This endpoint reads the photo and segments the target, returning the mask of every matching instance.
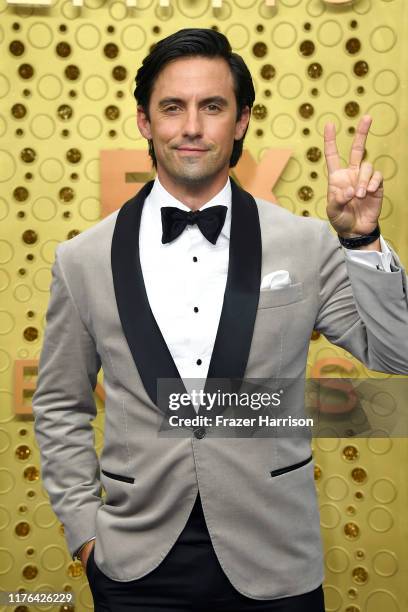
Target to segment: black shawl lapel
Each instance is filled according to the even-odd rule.
[[[153,180],[145,184],[141,190],[121,207],[117,217],[112,239],[111,262],[114,288],[119,315],[124,333],[138,371],[147,393],[154,404],[158,406],[157,379],[178,379],[180,383],[179,392],[186,392],[177,368],[149,305],[141,268],[139,253],[139,232],[142,209],[146,198],[153,186]],[[261,234],[257,206],[253,196],[241,188],[231,178],[232,198],[231,225],[228,275],[222,310],[207,378],[243,378],[249,354],[257,310],[259,296],[262,256]],[[186,412],[190,416],[197,416],[191,404]]]
[[[116,220],[112,241],[111,252],[111,263],[114,288],[119,315],[124,333],[138,371],[146,391],[153,403],[158,406],[157,387],[157,379],[164,378],[177,379],[182,387],[176,390],[182,393],[186,391],[177,368],[150,307],[145,286],[141,267],[139,251],[139,234],[142,210],[146,198],[152,189],[154,181],[152,180],[145,184],[141,190],[121,207]],[[196,416],[195,411],[191,405],[192,412],[188,416]]]
[[[237,185],[231,176],[232,203],[228,276],[220,320],[208,373],[205,391],[214,394],[217,390],[238,391],[241,382],[244,377],[250,350],[258,305],[261,280],[262,252],[261,232],[257,205],[252,195]],[[223,407],[219,405],[217,413],[223,412]],[[228,379],[228,381],[218,381],[215,379]],[[200,414],[205,412],[200,406]]]

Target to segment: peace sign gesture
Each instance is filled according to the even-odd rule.
[[[361,118],[356,131],[350,154],[348,167],[342,169],[336,143],[336,132],[334,123],[326,123],[324,130],[324,148],[328,172],[327,215],[331,224],[339,235],[346,237],[371,233],[376,228],[381,211],[383,195],[383,175],[378,171],[374,171],[372,164],[365,162],[361,163],[364,153],[366,140],[372,120],[368,114]]]

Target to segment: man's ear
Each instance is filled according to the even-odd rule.
[[[235,130],[235,134],[234,136],[235,140],[241,140],[246,132],[249,124],[251,112],[249,106],[245,106],[242,111],[240,119],[236,123]]]
[[[137,122],[139,130],[143,137],[148,140],[152,138],[150,126],[150,122],[143,107],[139,104],[137,107]]]

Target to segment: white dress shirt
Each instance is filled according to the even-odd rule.
[[[229,242],[231,219],[231,186],[229,178],[220,192],[200,208],[200,211],[215,205],[227,206],[225,222],[215,245],[209,242],[203,235],[197,225],[187,225],[183,233],[170,243],[162,244],[161,206],[174,206],[188,212],[190,208],[178,200],[167,191],[156,177],[153,187],[146,199],[142,213],[139,240],[141,266],[148,298],[154,316],[187,390],[202,389],[204,384],[192,384],[206,380],[222,308],[227,278],[229,255]]]

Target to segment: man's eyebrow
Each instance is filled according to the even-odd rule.
[[[212,103],[217,104],[224,107],[228,106],[228,100],[221,96],[211,96],[200,100],[200,104],[208,104]],[[169,104],[177,104],[184,105],[184,100],[180,98],[174,97],[167,97],[160,100],[158,104],[159,107],[163,107]]]

